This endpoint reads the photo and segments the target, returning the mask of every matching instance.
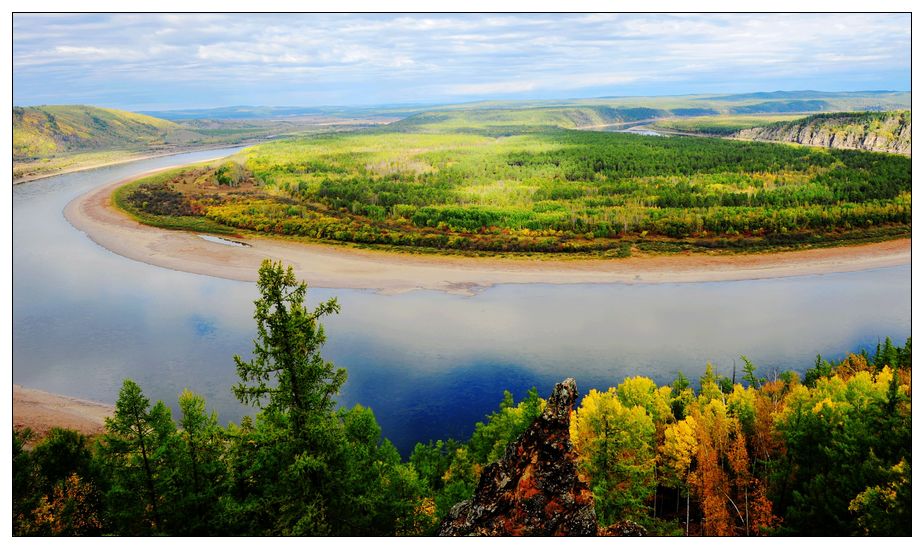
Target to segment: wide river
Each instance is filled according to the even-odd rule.
[[[729,377],[743,354],[757,364],[762,375],[790,369],[801,372],[813,365],[816,354],[835,359],[888,337],[902,343],[911,333],[911,268],[907,266],[858,272],[750,281],[642,285],[500,285],[470,297],[423,291],[388,296],[362,290],[314,289],[308,293],[312,304],[335,295],[342,305],[342,313],[325,321],[328,339],[323,356],[348,370],[349,378],[338,401],[344,407],[359,403],[372,408],[387,437],[406,455],[416,442],[445,437],[467,438],[475,424],[498,405],[506,388],[519,399],[534,385],[546,396],[556,381],[574,376],[580,391],[615,386],[627,376],[644,375],[667,384],[679,371],[696,380],[708,361]],[[61,212],[69,201],[92,188],[156,168],[230,154],[233,149],[146,160],[26,183],[13,188],[13,382],[25,386],[103,402],[115,402],[123,378],[134,378],[152,400],[161,399],[177,411],[176,396],[186,387],[203,394],[225,423],[254,412],[238,403],[229,389],[237,380],[232,355],[250,356],[255,329],[252,317],[256,285],[169,270],[126,259],[101,248],[65,220]]]

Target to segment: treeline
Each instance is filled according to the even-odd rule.
[[[452,505],[472,495],[480,473],[542,412],[545,403],[534,389],[518,404],[507,391],[498,409],[477,425],[467,443],[450,440],[417,444],[406,463],[382,433],[371,409],[337,409],[335,398],[347,375],[320,355],[325,335],[319,319],[339,311],[335,299],[308,310],[304,305],[306,286],[296,281],[291,270],[266,261],[260,271],[260,298],[255,301],[257,334],[252,360],[233,357],[241,380],[232,390],[241,401],[259,408],[256,416],[222,428],[202,397],[186,390],[179,398],[178,423],[164,402],[151,403],[137,384],[126,379],[104,435],[92,440],[71,430],[55,429],[30,450],[30,432],[13,431],[13,527],[15,535],[430,535]],[[602,527],[626,519],[638,522],[654,534],[721,535],[911,535],[911,341],[898,348],[887,338],[872,355],[861,352],[835,364],[819,358],[802,378],[792,371],[764,380],[746,358],[741,381],[722,377],[708,365],[697,389],[682,375],[661,388],[649,378],[635,376],[606,391],[589,391],[572,417],[571,438],[579,456],[579,471],[592,488],[597,515]]]

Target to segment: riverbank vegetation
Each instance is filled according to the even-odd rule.
[[[515,125],[452,113],[409,118],[386,130],[285,140],[254,146],[206,172],[196,168],[159,184],[181,194],[190,211],[186,220],[204,219],[231,230],[385,247],[471,253],[533,252],[622,256],[666,251],[771,250],[878,240],[911,235],[911,161],[903,156],[688,137],[658,137]],[[125,195],[130,211],[157,217],[163,205],[138,192]],[[172,202],[177,197],[165,192],[160,196]],[[143,179],[131,188],[152,183]],[[230,169],[236,180],[225,180]]]
[[[667,118],[658,120],[651,125],[656,129],[717,136],[730,136],[741,130],[768,126],[780,122],[785,122],[805,118],[805,114],[757,114],[755,115],[712,115],[678,118]]]
[[[255,314],[257,333],[251,358],[233,357],[241,382],[232,391],[244,403],[255,407],[255,415],[223,427],[202,397],[188,390],[179,395],[176,414],[163,402],[151,403],[137,384],[126,379],[104,435],[94,439],[59,428],[27,450],[29,431],[13,431],[12,512],[14,535],[431,535],[452,505],[470,496],[481,473],[542,411],[545,404],[535,389],[519,404],[506,392],[498,409],[476,425],[469,441],[434,441],[418,444],[406,461],[382,434],[372,410],[358,405],[350,410],[339,408],[335,399],[348,373],[322,358],[323,318],[340,310],[334,299],[307,310],[305,284],[296,281],[291,269],[268,261],[260,268]],[[888,338],[871,353],[861,352],[831,363],[820,358],[801,375],[790,371],[767,377],[745,357],[742,378],[718,376],[708,364],[697,386],[680,373],[671,385],[660,386],[644,376],[615,381],[609,390],[589,390],[572,417],[570,430],[581,476],[590,485],[600,526],[631,519],[654,534],[719,535],[911,535],[911,341],[897,348]]]

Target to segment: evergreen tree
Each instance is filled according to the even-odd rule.
[[[254,302],[256,309],[254,315],[257,325],[257,338],[254,342],[253,360],[244,362],[237,354],[234,358],[241,381],[232,388],[241,403],[252,405],[262,405],[264,411],[280,412],[289,416],[296,439],[305,436],[310,423],[319,414],[332,412],[335,396],[346,379],[346,371],[321,358],[319,350],[326,340],[323,327],[318,320],[324,316],[340,311],[335,297],[323,303],[310,313],[304,305],[308,285],[297,281],[291,266],[284,268],[282,264],[264,260],[259,270],[258,286],[261,296]]]
[[[114,415],[106,420],[107,433],[104,437],[102,452],[112,478],[111,487],[106,497],[113,524],[122,533],[153,533],[162,532],[160,470],[164,465],[165,452],[176,430],[167,407],[160,400],[152,407],[139,386],[130,379],[125,379],[117,401]]]

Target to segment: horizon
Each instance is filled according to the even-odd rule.
[[[766,90],[910,90],[910,14],[552,14],[302,14],[281,16],[266,14],[15,14],[13,20],[13,104],[19,106],[87,104],[132,111],[161,111],[252,106],[297,106],[305,108],[468,104],[486,101],[556,101],[612,98],[755,93]]]
[[[598,96],[592,97],[566,97],[543,99],[532,98],[514,99],[482,99],[458,102],[423,102],[360,104],[349,105],[345,104],[288,105],[254,104],[231,104],[194,106],[172,109],[144,109],[133,111],[142,114],[149,112],[162,112],[166,113],[190,111],[224,110],[237,108],[294,109],[378,109],[410,107],[442,107],[460,105],[476,105],[480,103],[506,103],[555,102],[632,99],[682,97],[688,97],[706,95],[714,95],[718,98],[765,93],[767,94],[780,93],[858,94],[865,93],[911,93],[911,90],[889,89],[854,89],[832,90],[806,89],[781,89],[773,90],[761,89],[732,93],[698,94],[688,93],[653,95]],[[74,103],[38,103],[34,104],[14,104],[12,108],[83,106],[119,110],[128,110],[101,104]]]

